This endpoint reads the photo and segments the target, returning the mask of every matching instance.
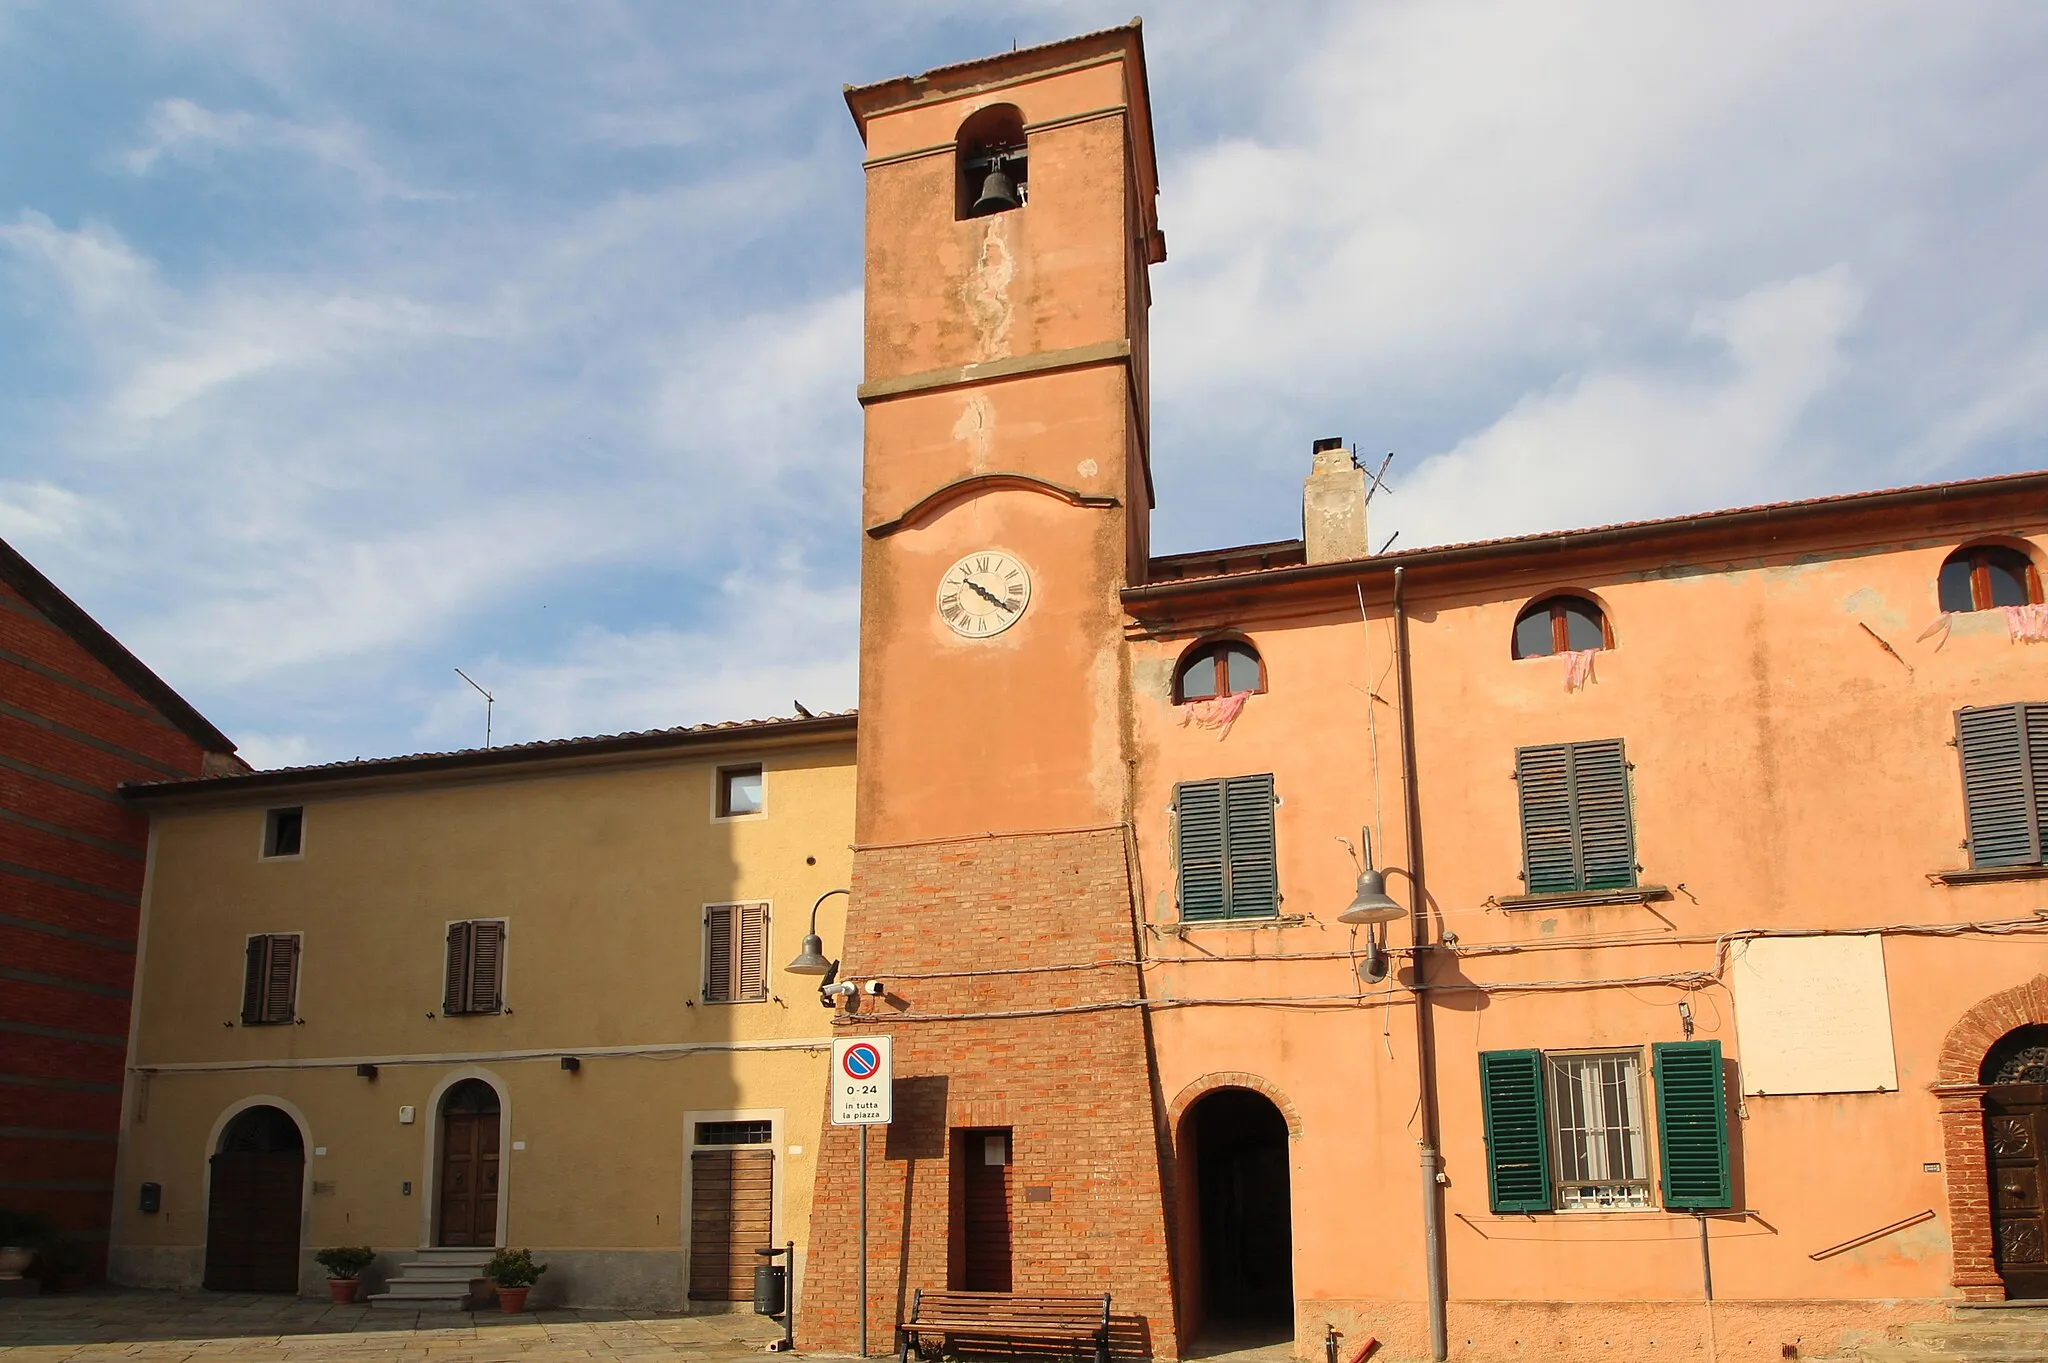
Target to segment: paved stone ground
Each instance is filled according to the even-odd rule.
[[[99,1289],[78,1294],[0,1299],[0,1359],[7,1363],[50,1363],[121,1359],[142,1363],[247,1363],[259,1359],[298,1363],[542,1363],[594,1359],[658,1363],[673,1359],[725,1363],[761,1357],[765,1343],[781,1334],[776,1322],[749,1314],[690,1316],[591,1310],[544,1310],[530,1314],[418,1312],[323,1304],[276,1296]]]

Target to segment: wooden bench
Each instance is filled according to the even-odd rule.
[[[896,1327],[901,1363],[915,1363],[920,1354],[940,1351],[956,1340],[1038,1344],[1093,1344],[1093,1363],[1109,1363],[1110,1295],[1040,1295],[917,1289],[909,1313]]]

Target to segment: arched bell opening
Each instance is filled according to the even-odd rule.
[[[1022,207],[1028,201],[1029,156],[1022,112],[1012,104],[994,104],[978,110],[964,121],[956,135],[956,220],[984,217]]]
[[[1279,1108],[1264,1094],[1245,1088],[1218,1088],[1194,1101],[1181,1118],[1181,1177],[1189,1182],[1195,1263],[1190,1265],[1197,1289],[1188,1331],[1206,1345],[1268,1343],[1293,1339],[1292,1233],[1289,1125]]]
[[[292,1116],[278,1107],[258,1103],[241,1110],[223,1127],[209,1160],[208,1209],[203,1285],[210,1290],[241,1292],[296,1292],[298,1287],[305,1156],[303,1133]]]

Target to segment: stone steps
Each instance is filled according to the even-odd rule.
[[[1957,1308],[1947,1320],[1922,1322],[1906,1326],[1898,1341],[1867,1344],[1841,1356],[1838,1363],[2023,1363],[2048,1362],[2048,1304],[1990,1308]]]
[[[416,1258],[401,1263],[399,1274],[388,1280],[385,1292],[373,1294],[368,1299],[373,1308],[461,1312],[489,1299],[492,1290],[482,1271],[495,1251],[491,1249],[463,1249],[434,1248],[418,1250]]]

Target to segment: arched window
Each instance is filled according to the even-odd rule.
[[[1241,692],[1258,693],[1266,691],[1266,682],[1262,660],[1250,643],[1240,639],[1228,638],[1200,643],[1184,654],[1176,670],[1174,684],[1174,703],[1203,700]]]
[[[1938,577],[1938,601],[1942,612],[1966,612],[2042,603],[2043,595],[2039,572],[2027,555],[2013,548],[1997,545],[1978,545],[1959,548],[1944,561]]]
[[[1513,639],[1513,657],[1518,659],[1550,656],[1568,651],[1597,650],[1612,647],[1612,637],[1600,607],[1586,598],[1572,595],[1556,595],[1536,601],[1525,608],[1516,621]]]
[[[1028,200],[1029,159],[1022,112],[1012,104],[996,104],[978,110],[962,124],[956,136],[956,219],[982,217],[1020,207]]]

